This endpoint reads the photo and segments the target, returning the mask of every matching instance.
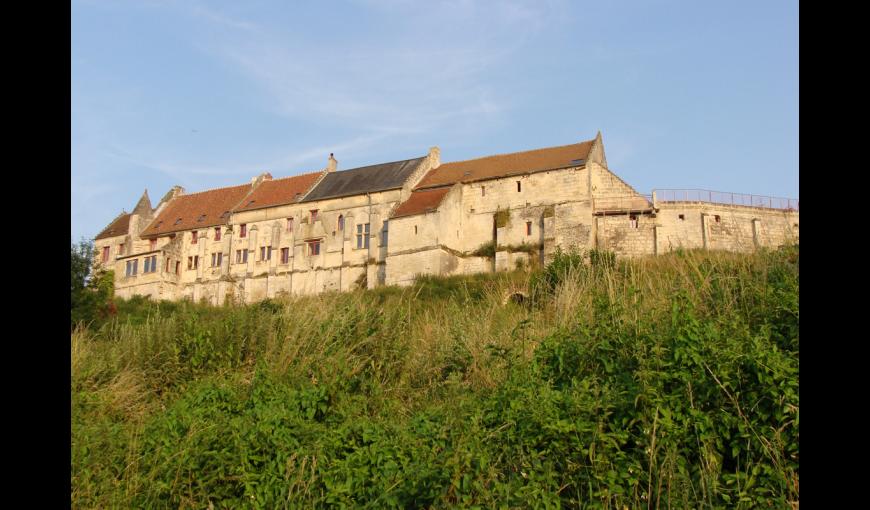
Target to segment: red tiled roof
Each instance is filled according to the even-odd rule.
[[[128,233],[131,213],[125,213],[120,215],[113,221],[94,238],[97,240],[118,236],[125,235]]]
[[[408,200],[399,205],[392,215],[391,218],[420,214],[437,210],[445,195],[450,191],[451,187],[442,187],[429,190],[413,191]]]
[[[421,180],[416,189],[426,188],[462,182],[470,182],[484,180],[547,170],[579,166],[586,163],[594,139],[574,144],[485,157],[457,162],[446,163],[431,171]]]
[[[152,237],[180,231],[189,230],[223,224],[229,220],[229,212],[241,202],[251,190],[251,184],[246,184],[237,186],[222,188],[179,196],[172,200],[152,223],[142,232],[141,237]]]
[[[322,172],[314,172],[273,180],[263,181],[242,203],[235,211],[245,211],[288,204],[295,202],[298,195],[303,198]]]

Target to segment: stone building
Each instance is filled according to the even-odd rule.
[[[444,275],[507,270],[523,265],[546,262],[557,250],[605,249],[629,257],[664,253],[681,247],[749,251],[761,246],[777,246],[798,240],[799,216],[797,201],[699,190],[657,190],[643,196],[609,169],[600,132],[594,139],[573,144],[440,164],[440,150],[434,146],[426,156],[340,171],[332,154],[324,170],[278,179],[265,172],[247,184],[188,194],[176,185],[153,210],[146,192],[131,213],[122,213],[95,238],[95,265],[115,269],[116,295],[127,297],[138,294],[160,299],[204,299],[217,305],[228,299],[247,303],[282,294],[306,294],[383,285],[406,285],[422,274]]]

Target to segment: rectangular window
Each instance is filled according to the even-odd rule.
[[[118,249],[118,255],[120,256],[124,254],[124,249],[125,245],[124,243],[120,243]]]
[[[215,230],[215,235],[214,240],[216,241],[220,241],[221,239],[222,232],[220,227],[216,227]]]
[[[289,262],[289,248],[281,248],[281,264],[288,264]]]
[[[387,246],[388,242],[388,220],[385,220],[383,224],[382,233],[382,242],[381,246]]]
[[[291,218],[287,218],[287,223],[286,230],[287,232],[291,232],[293,231],[294,221],[293,217],[289,217]]]
[[[211,256],[211,267],[215,267],[216,265],[217,257],[217,253],[212,253]]]
[[[150,257],[146,257],[145,256],[144,261],[143,273],[147,273],[151,272],[150,267],[151,262],[151,258]]]
[[[187,269],[189,270],[193,269],[193,257],[191,256],[188,257],[188,262]]]
[[[310,221],[312,225],[317,219],[318,217],[318,210],[310,210]]]
[[[180,261],[176,261],[175,266],[175,274],[178,275],[180,274]]]
[[[156,255],[154,256],[144,258],[144,264],[143,273],[152,273],[156,272],[157,263],[156,259]]]
[[[236,250],[236,256],[235,263],[237,264],[241,263],[241,250]]]
[[[242,263],[247,263],[248,261],[248,251],[249,250],[245,249],[243,250],[242,251]]]
[[[517,187],[517,192],[521,192],[521,181],[516,181]]]
[[[486,192],[486,190],[485,186],[483,186],[481,187],[482,195],[480,196],[485,196]]]
[[[720,223],[720,221],[721,219],[719,215],[715,215],[714,218],[716,223]]]
[[[245,238],[247,233],[247,225],[245,224],[241,224],[240,227],[240,238]]]
[[[365,248],[369,248],[369,240],[370,226],[369,222],[364,224],[357,224],[357,249]]]
[[[149,242],[149,251],[153,251],[156,250],[157,243],[157,239],[151,239]]]
[[[196,256],[194,256],[194,269],[197,269],[198,267],[198,255]]]
[[[529,236],[532,234],[532,223],[533,222],[529,221],[527,222],[526,223],[526,235]]]
[[[266,249],[265,247],[261,247],[260,252],[260,261],[262,261],[266,259],[266,252],[265,254]]]
[[[630,227],[633,228],[638,228],[638,223],[637,216],[633,215],[631,215],[630,218]]]
[[[165,272],[168,273],[170,272],[171,264],[171,259],[167,257],[165,267]]]
[[[105,246],[102,250],[102,261],[103,263],[108,262],[109,258],[110,251],[110,247],[109,246]]]
[[[221,267],[222,265],[222,252],[218,252],[220,253],[217,253],[217,267]]]
[[[310,256],[314,256],[319,255],[320,251],[320,240],[317,240],[313,241],[309,241],[307,242],[308,246],[308,252]]]
[[[192,237],[191,244],[197,244],[198,240],[198,231],[193,231],[192,233]]]

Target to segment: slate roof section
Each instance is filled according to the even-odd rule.
[[[390,218],[395,218],[416,215],[436,211],[445,196],[453,188],[449,187],[441,187],[432,189],[416,191],[412,192],[409,199],[399,205]]]
[[[457,182],[465,183],[557,169],[581,166],[587,161],[594,139],[574,144],[485,157],[464,161],[445,163],[426,174],[416,188],[420,189],[453,184]]]
[[[230,211],[237,207],[250,192],[252,188],[251,183],[237,186],[221,188],[179,196],[172,200],[152,223],[142,232],[141,237],[155,237],[181,231],[191,230],[224,224],[228,222]]]
[[[246,211],[294,203],[304,196],[315,183],[322,172],[314,172],[279,179],[263,181],[250,195],[243,200],[241,206],[234,210],[237,212]]]
[[[384,191],[402,187],[411,174],[423,163],[427,157],[423,157],[374,165],[341,171],[331,172],[301,201],[304,202]]]
[[[129,228],[129,224],[131,213],[122,213],[95,237],[95,240],[97,240],[119,236],[128,234]]]

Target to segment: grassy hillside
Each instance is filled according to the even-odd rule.
[[[72,382],[72,503],[74,508],[306,508],[317,507],[414,508],[788,508],[799,499],[799,277],[797,248],[748,255],[690,252],[619,263],[598,255],[589,266],[563,255],[545,271],[426,279],[407,289],[389,288],[217,308],[186,303],[116,302],[118,316],[102,325],[76,329],[71,336]],[[520,304],[504,298],[519,289],[530,297]]]

